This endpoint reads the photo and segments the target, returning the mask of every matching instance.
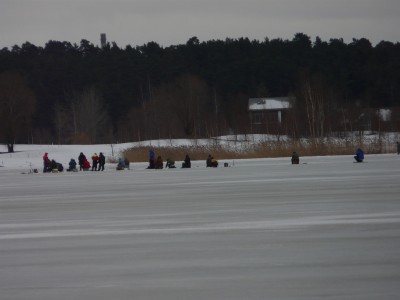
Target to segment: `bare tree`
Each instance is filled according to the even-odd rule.
[[[53,116],[54,116],[53,120],[56,130],[57,135],[57,139],[58,145],[62,143],[64,137],[66,137],[68,130],[70,126],[68,121],[69,119],[68,112],[64,106],[58,101],[55,105],[54,108],[54,112]]]
[[[319,76],[307,76],[307,75],[302,78],[301,89],[301,95],[304,101],[306,112],[306,118],[308,126],[309,134],[311,138],[322,137],[325,135],[326,108],[329,102],[329,89],[325,85],[321,77]]]
[[[171,83],[166,86],[162,87],[158,90],[160,98],[163,98],[163,103],[169,103],[168,107],[171,112],[171,115],[176,115],[180,127],[187,137],[199,136],[203,133],[201,131],[204,126],[204,118],[206,111],[206,104],[210,98],[207,84],[203,80],[196,76],[192,75],[183,75]]]
[[[106,107],[105,106],[102,97],[94,87],[89,87],[81,93],[74,93],[68,96],[69,107],[67,112],[69,122],[67,122],[71,128],[73,142],[86,143],[96,143],[107,130],[108,133],[110,126],[110,122]]]
[[[14,143],[18,137],[25,132],[29,131],[31,124],[31,117],[35,109],[36,101],[33,91],[29,88],[20,74],[16,72],[5,72],[0,75],[0,136],[4,143],[7,145],[9,153],[14,151]]]

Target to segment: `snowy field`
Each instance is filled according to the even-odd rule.
[[[114,299],[308,299],[350,299],[355,300],[400,299],[400,157],[394,154],[380,155],[367,155],[365,163],[355,164],[351,156],[301,158],[301,165],[291,166],[288,158],[228,161],[230,168],[207,169],[204,162],[193,162],[193,169],[146,170],[143,163],[133,164],[132,169],[117,172],[111,164],[102,172],[88,172],[49,174],[20,174],[29,170],[29,165],[40,168],[44,148],[0,155],[0,220],[0,299],[58,300],[75,299],[109,300]],[[66,164],[70,157],[77,158],[80,150],[59,148],[49,150],[49,156]],[[89,155],[94,149],[81,149]],[[95,151],[111,152],[107,148]]]

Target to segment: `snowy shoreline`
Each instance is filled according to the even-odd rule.
[[[49,158],[61,163],[67,168],[71,158],[77,159],[81,151],[89,158],[94,153],[98,153],[103,152],[107,159],[116,159],[121,156],[123,151],[133,147],[137,147],[138,143],[123,143],[121,144],[116,144],[86,145],[26,145],[28,144],[15,145],[15,153],[0,152],[0,170],[18,170],[29,171],[31,169],[38,169],[41,173],[43,165],[43,156],[45,152],[49,153]],[[281,161],[285,164],[290,161],[288,157],[278,157],[274,158],[242,159],[220,159],[221,167],[225,161],[231,166],[237,162],[269,160],[274,161]],[[143,169],[147,166],[147,162],[132,162],[132,168],[136,168]],[[313,160],[320,156],[308,156],[301,159],[302,163]],[[202,161],[193,161],[195,167],[202,167],[205,163]],[[106,169],[114,169],[115,164],[111,163],[106,163]],[[141,146],[157,146],[150,141],[145,144],[141,143]],[[372,156],[392,156],[396,154],[390,153],[388,154],[375,154]],[[349,157],[349,162],[353,160],[351,155],[337,155],[342,156]],[[158,142],[158,145],[167,146],[167,142]],[[325,160],[336,156],[321,156]],[[177,166],[180,167],[180,162],[177,160]],[[371,157],[372,155],[366,156]]]

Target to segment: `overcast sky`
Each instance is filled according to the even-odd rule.
[[[279,38],[292,39],[295,33],[301,32],[309,35],[314,40],[317,35],[327,42],[331,38],[343,38],[346,43],[351,42],[353,38],[368,38],[374,45],[382,40],[396,42],[400,41],[400,0],[0,0],[0,48],[21,45],[27,41],[38,46],[44,46],[49,40],[66,41],[79,44],[80,40],[85,39],[96,45],[100,44],[100,33],[106,33],[108,42],[114,41],[121,47],[142,45],[153,40],[163,46],[182,44],[195,35],[202,41],[218,39],[246,37],[259,40]]]

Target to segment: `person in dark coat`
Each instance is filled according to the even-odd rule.
[[[400,155],[400,144],[398,141],[397,144],[397,154]]]
[[[63,172],[64,168],[62,164],[61,163],[57,163],[57,169],[59,172]]]
[[[364,154],[362,150],[359,148],[357,148],[356,152],[356,156],[355,154],[354,158],[356,161],[356,162],[360,163],[358,162],[363,162],[364,158]]]
[[[191,168],[191,162],[190,158],[188,154],[186,154],[184,161],[182,164],[182,168]]]
[[[158,156],[157,159],[155,167],[157,169],[163,169],[163,161],[161,156]]]
[[[67,172],[76,172],[77,170],[76,166],[77,164],[75,160],[76,159],[71,158],[70,162],[69,163],[69,169],[68,167]]]
[[[130,160],[129,162],[128,158],[125,157],[124,159],[125,167],[126,169],[130,170]]]
[[[297,152],[294,151],[292,154],[292,156],[291,160],[292,164],[299,164],[299,154],[298,156]]]
[[[50,166],[51,171],[55,171],[56,169],[58,172],[58,167],[57,162],[53,159],[52,161],[51,159]]]
[[[167,158],[166,166],[164,167],[169,168],[176,168],[175,165],[175,161],[171,159]]]
[[[84,170],[84,163],[86,159],[86,156],[82,153],[84,152],[81,152],[78,158],[78,162],[80,167],[80,171]]]
[[[99,155],[99,161],[98,159],[99,164],[98,167],[98,171],[104,171],[105,161],[105,157],[101,151]]]
[[[206,167],[212,167],[211,163],[212,157],[210,154],[209,155],[206,161]]]

